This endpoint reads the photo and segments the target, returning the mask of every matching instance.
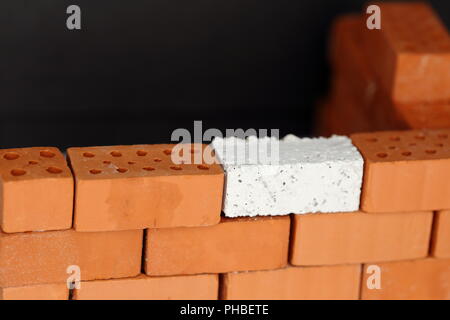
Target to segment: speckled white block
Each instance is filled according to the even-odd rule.
[[[330,138],[300,138],[290,135],[281,140],[270,138],[258,139],[254,137],[245,140],[234,138],[216,138],[212,143],[218,157],[226,172],[226,179],[225,196],[223,210],[227,217],[278,215],[312,213],[322,212],[327,213],[357,211],[359,206],[363,172],[363,158],[349,138],[341,136],[334,136]],[[260,157],[267,153],[266,149],[275,151],[275,155],[279,154],[278,159]],[[259,146],[256,153],[249,152],[255,145]],[[278,147],[269,143],[274,142],[279,142]],[[245,150],[244,156],[241,150]]]

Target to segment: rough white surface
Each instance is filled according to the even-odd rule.
[[[326,213],[355,211],[359,209],[359,205],[363,171],[363,158],[349,138],[341,136],[334,136],[330,138],[300,138],[290,135],[279,141],[273,138],[266,138],[260,139],[253,137],[245,140],[232,137],[223,139],[217,138],[212,142],[214,149],[226,172],[226,179],[225,196],[223,210],[227,217],[279,215],[323,212]],[[279,155],[279,159],[262,157],[266,153],[266,149],[260,146],[266,146],[268,150],[274,150]],[[249,151],[257,145],[260,147],[257,152],[249,156]],[[246,149],[244,156],[236,151]],[[279,142],[278,147],[270,144],[274,142]]]

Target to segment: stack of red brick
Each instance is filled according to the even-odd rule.
[[[323,135],[333,134],[349,134],[357,132],[404,129],[443,128],[450,128],[450,35],[437,16],[429,6],[423,3],[405,3],[377,3],[381,10],[381,29],[369,30],[366,24],[369,15],[350,15],[339,18],[334,25],[331,38],[330,58],[334,75],[330,96],[322,106],[319,115],[319,133]]]
[[[4,299],[153,299],[407,299],[450,298],[450,169],[450,130],[409,131],[357,134],[351,137],[366,161],[360,212],[331,213],[251,218],[221,218],[224,173],[220,165],[173,164],[170,157],[173,145],[162,145],[74,148],[68,150],[68,163],[56,148],[31,148],[0,151],[1,196],[0,271],[0,296]],[[68,291],[66,283],[70,273],[78,268],[81,276],[81,288]],[[372,265],[379,269],[381,288],[370,287]],[[204,151],[197,145],[192,147],[192,155]]]

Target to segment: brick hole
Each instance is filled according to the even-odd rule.
[[[13,152],[10,152],[6,153],[3,157],[5,158],[3,159],[10,160],[15,160],[19,158],[21,156],[18,154]]]
[[[438,147],[442,147],[440,148],[444,147],[444,144],[442,143],[437,143],[436,146]]]
[[[83,156],[87,158],[91,158],[95,157],[95,154],[89,152],[85,152],[84,154],[83,152]]]
[[[401,140],[400,137],[396,136],[390,137],[390,140],[393,141],[400,141]]]
[[[159,158],[154,158],[153,161],[156,162],[160,162],[163,161]]]
[[[398,148],[395,146],[389,146],[388,149],[390,150],[394,150]]]
[[[102,173],[102,170],[96,169],[92,169],[89,171],[91,174],[95,174],[94,175]]]
[[[46,171],[52,174],[59,174],[63,172],[63,170],[59,168],[55,167],[48,167]]]
[[[147,152],[142,150],[138,150],[136,153],[138,156],[143,157],[141,156],[146,156],[148,153]]]
[[[428,154],[432,155],[438,153],[436,152],[438,151],[431,149],[424,151]]]
[[[417,146],[417,144],[415,143],[410,143],[409,146]]]
[[[417,135],[416,134],[415,139],[420,140],[425,140],[425,136],[423,135]]]
[[[198,165],[197,168],[201,170],[209,170],[209,167],[205,165]]]
[[[377,157],[382,158],[387,158],[388,156],[388,154],[386,153],[379,153],[378,152]]]
[[[40,152],[40,156],[42,157],[49,158],[53,158],[55,155],[56,154],[52,152],[47,150],[44,150]]]
[[[111,161],[107,160],[103,161],[104,164],[111,164]]]
[[[21,169],[15,169],[11,170],[11,175],[16,176],[22,176],[26,174],[26,171]]]
[[[33,160],[31,160],[27,163],[30,165],[34,165],[38,164],[38,162]]]
[[[123,168],[119,168],[116,170],[120,173],[126,173],[128,170],[129,169]]]
[[[128,164],[130,165],[134,165],[136,163],[132,161],[129,161]]]
[[[121,157],[122,155],[122,153],[118,151],[113,151],[109,154],[111,154],[111,156],[116,157]]]
[[[177,171],[179,171],[183,169],[179,166],[171,166],[170,169]]]
[[[402,151],[402,155],[408,157],[412,155],[412,152],[408,151],[404,151],[403,153]]]
[[[440,139],[448,139],[449,135],[448,137],[448,134],[439,134],[438,137]]]
[[[376,138],[369,138],[368,137],[367,142],[378,142],[378,139]]]
[[[162,152],[166,155],[171,155],[172,154],[172,150],[167,149]]]
[[[153,171],[156,169],[152,167],[144,167],[143,170],[149,171]]]

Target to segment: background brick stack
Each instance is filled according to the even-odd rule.
[[[330,59],[334,74],[330,96],[323,104],[319,112],[318,130],[321,135],[338,134],[348,134],[367,131],[405,129],[442,128],[450,128],[450,35],[437,16],[426,3],[377,3],[381,10],[381,30],[369,30],[366,26],[366,20],[369,16],[365,14],[345,16],[337,19],[332,29],[330,47]]]

